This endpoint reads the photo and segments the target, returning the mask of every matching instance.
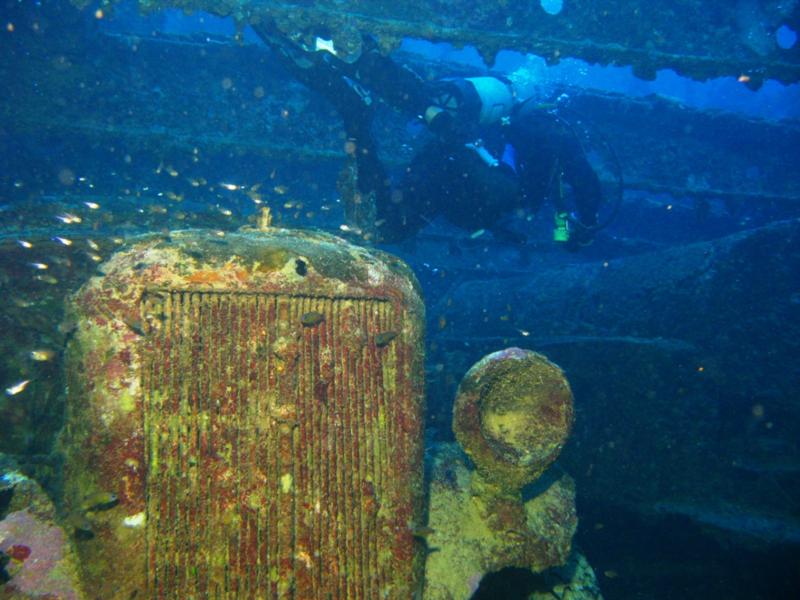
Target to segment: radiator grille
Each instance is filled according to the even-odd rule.
[[[394,563],[393,552],[410,556],[413,541],[397,509],[411,502],[408,469],[396,469],[414,458],[403,434],[403,412],[416,413],[407,386],[407,361],[400,343],[383,343],[377,333],[401,330],[401,317],[390,302],[378,299],[339,299],[276,295],[169,291],[148,292],[142,299],[142,316],[146,327],[142,375],[146,473],[146,566],[149,598],[394,598],[395,582],[412,580],[411,561]]]

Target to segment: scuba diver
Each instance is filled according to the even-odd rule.
[[[572,249],[591,243],[598,228],[598,212],[603,200],[600,182],[571,127],[553,113],[539,108],[532,100],[517,102],[511,81],[497,76],[454,78],[428,82],[381,53],[374,38],[359,34],[337,49],[331,39],[284,35],[273,23],[261,22],[251,26],[297,80],[326,97],[342,118],[348,141],[345,149],[352,159],[348,176],[339,179],[340,191],[351,181],[345,196],[346,217],[360,228],[365,239],[389,243],[411,238],[437,215],[466,230],[488,229],[496,239],[524,244],[525,236],[505,228],[504,219],[519,209],[538,210],[548,197],[557,209],[554,239]],[[409,163],[401,184],[394,189],[378,155],[371,127],[376,104],[379,100],[424,122],[434,135]],[[573,211],[568,210],[562,191],[562,180],[571,186],[574,199]]]

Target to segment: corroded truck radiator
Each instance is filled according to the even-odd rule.
[[[115,256],[105,267],[105,276],[93,279],[73,298],[78,327],[69,352],[69,409],[62,445],[65,456],[65,505],[81,556],[84,584],[91,598],[365,598],[411,598],[421,585],[422,552],[411,532],[422,516],[422,305],[410,272],[396,260],[324,235],[278,231],[228,235],[222,244],[209,233],[178,232],[169,239],[148,239]]]

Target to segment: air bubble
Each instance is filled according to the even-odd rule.
[[[563,0],[540,0],[541,8],[547,13],[551,15],[555,15],[559,14],[562,10],[563,6]]]

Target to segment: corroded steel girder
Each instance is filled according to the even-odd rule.
[[[295,34],[325,28],[346,45],[357,29],[373,33],[385,49],[394,48],[404,36],[475,45],[489,64],[501,48],[534,53],[554,62],[564,57],[577,57],[592,63],[631,65],[639,76],[653,78],[657,70],[669,68],[695,79],[747,75],[752,86],[770,77],[786,83],[800,81],[800,44],[786,50],[778,47],[774,33],[784,24],[796,30],[800,27],[800,5],[797,1],[747,0],[711,3],[698,0],[604,0],[565,0],[560,14],[549,15],[536,0],[517,2],[504,0],[395,0],[386,3],[373,0],[301,0],[276,2],[268,0],[139,0],[140,7],[149,11],[170,7],[213,12],[246,23],[262,18],[273,18],[285,32]]]

